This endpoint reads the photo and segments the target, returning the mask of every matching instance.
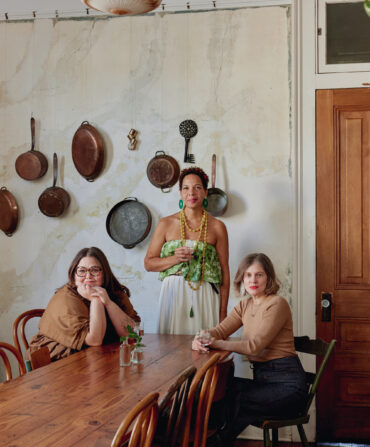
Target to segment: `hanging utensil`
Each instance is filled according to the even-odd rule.
[[[16,201],[13,195],[8,191],[6,187],[1,187],[0,192],[0,228],[7,236],[11,236],[16,229],[18,222],[18,206]]]
[[[48,163],[47,159],[43,153],[34,149],[35,145],[35,119],[31,116],[31,138],[32,143],[31,150],[22,154],[17,157],[15,164],[15,168],[18,175],[22,178],[26,180],[34,180],[39,178],[43,176],[46,172],[48,167]]]
[[[140,242],[144,240],[150,231],[152,219],[149,209],[142,203],[137,200],[137,198],[129,197],[116,204],[109,212],[106,221],[106,227],[108,235],[116,242],[120,244],[126,249],[130,249],[134,247]]]
[[[54,153],[53,160],[53,186],[46,189],[40,196],[38,200],[39,208],[43,214],[49,217],[57,217],[61,216],[68,207],[70,203],[70,197],[68,193],[62,188],[56,186],[58,166],[58,161],[56,152]]]
[[[192,154],[188,154],[188,146],[191,138],[195,136],[196,135],[198,131],[197,124],[192,120],[186,120],[182,122],[181,122],[179,126],[179,130],[181,135],[185,138],[185,147],[184,162],[189,163],[195,163],[195,156]]]
[[[228,198],[225,192],[220,189],[215,187],[216,173],[216,154],[213,154],[212,159],[212,175],[211,179],[212,183],[212,187],[208,189],[207,199],[208,201],[207,212],[211,214],[211,215],[215,217],[223,215],[225,213],[228,203]]]
[[[156,151],[155,156],[149,163],[147,167],[147,175],[150,182],[155,186],[161,189],[164,193],[170,192],[170,189],[178,180],[180,172],[180,167],[176,160],[171,156],[165,154],[164,151]]]
[[[84,121],[77,130],[74,135],[72,142],[72,156],[73,162],[78,172],[87,180],[91,182],[98,176],[103,168],[104,160],[104,142],[98,130],[87,121]]]

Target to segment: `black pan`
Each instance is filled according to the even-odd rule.
[[[106,221],[106,228],[109,236],[116,242],[120,244],[125,248],[130,249],[134,247],[139,243],[146,238],[150,230],[152,221],[151,214],[147,207],[136,199],[132,197],[128,197],[114,206],[108,214]]]
[[[228,199],[226,193],[220,189],[215,187],[216,171],[216,154],[213,154],[212,159],[212,187],[208,189],[208,196],[207,194],[208,204],[207,211],[214,217],[220,216],[224,214],[227,208],[228,203]]]

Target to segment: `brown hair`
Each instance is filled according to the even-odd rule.
[[[205,190],[208,188],[208,184],[209,180],[208,176],[201,168],[197,167],[191,167],[182,170],[179,177],[179,186],[180,190],[182,189],[182,185],[183,181],[186,176],[191,174],[195,175],[199,177]]]
[[[100,263],[102,267],[104,279],[103,286],[107,291],[108,295],[113,295],[114,296],[116,292],[120,291],[124,291],[129,297],[130,295],[129,289],[120,283],[114,275],[111,269],[108,261],[105,255],[99,248],[95,247],[81,249],[76,255],[71,264],[68,270],[68,276],[69,280],[68,284],[71,288],[75,286],[75,281],[74,277],[76,269],[81,259],[85,257],[93,257],[97,259]]]
[[[267,276],[267,280],[265,292],[266,295],[271,295],[276,294],[280,287],[278,279],[277,279],[273,265],[269,257],[262,253],[252,253],[243,258],[239,265],[238,269],[233,282],[235,292],[238,296],[246,294],[241,292],[244,288],[243,280],[246,269],[250,267],[253,263],[258,262],[262,267]]]

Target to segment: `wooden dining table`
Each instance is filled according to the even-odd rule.
[[[191,364],[198,368],[206,362],[214,352],[221,353],[221,359],[225,359],[230,353],[226,351],[213,351],[207,354],[191,351],[191,335],[174,335],[144,334],[143,341],[145,346],[143,363],[124,367],[119,366],[119,344],[91,347],[7,382],[0,384],[0,446],[13,447],[44,447],[48,446],[59,447],[82,446],[97,447],[110,446],[114,435],[121,421],[132,407],[149,392],[158,391],[162,397],[179,374]]]

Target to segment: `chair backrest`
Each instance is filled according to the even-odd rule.
[[[198,370],[193,379],[190,387],[186,407],[186,418],[181,446],[184,447],[188,447],[189,442],[192,414],[194,399],[198,389],[200,388],[199,397],[196,410],[193,447],[203,447],[206,445],[208,422],[209,420],[210,410],[216,387],[218,378],[218,370],[216,366],[220,358],[220,354],[213,354],[209,360]]]
[[[158,442],[161,447],[174,447],[179,441],[184,426],[186,414],[186,404],[191,383],[192,380],[196,372],[196,368],[194,366],[190,366],[181,373],[176,380],[170,387],[167,392],[161,400],[159,404],[159,417],[158,428],[155,439],[157,444]]]
[[[307,404],[305,409],[305,413],[307,413],[313,400],[323,373],[332,352],[333,352],[336,341],[334,338],[330,343],[328,343],[321,339],[311,339],[307,336],[302,336],[298,337],[294,337],[295,347],[296,351],[311,354],[317,357],[323,357],[323,358],[317,371],[316,374],[308,372],[306,372],[307,381],[310,385],[308,395],[308,399]]]
[[[49,350],[45,345],[44,347],[42,347],[37,350],[30,352],[29,356],[30,358],[31,365],[33,370],[41,367],[51,363],[50,351]]]
[[[111,447],[120,447],[123,442],[128,443],[128,447],[150,447],[152,443],[158,419],[158,401],[159,393],[155,392],[152,392],[142,399],[127,415],[119,426],[111,444]],[[131,425],[134,423],[132,430],[129,432]]]
[[[14,322],[13,327],[13,334],[14,344],[21,354],[22,352],[21,346],[19,341],[18,328],[20,324],[20,334],[25,350],[29,349],[29,345],[26,337],[25,330],[26,323],[32,318],[37,317],[41,317],[46,309],[33,309],[25,312],[18,316]]]
[[[7,381],[12,379],[12,374],[11,365],[8,358],[7,353],[7,351],[11,352],[15,357],[18,363],[20,374],[21,375],[25,374],[26,372],[25,364],[23,360],[22,356],[18,350],[13,346],[9,344],[4,342],[0,342],[0,357],[2,358],[5,368]]]

